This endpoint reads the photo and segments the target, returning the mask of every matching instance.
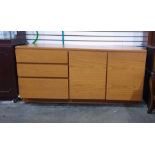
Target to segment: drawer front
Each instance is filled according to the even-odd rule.
[[[16,58],[17,62],[24,63],[68,63],[68,56],[67,51],[59,50],[52,50],[48,49],[50,50],[34,49],[16,49]]]
[[[48,79],[26,78],[20,78],[18,79],[19,85],[19,93],[22,98],[39,99],[68,99],[68,80],[66,79]]]
[[[17,68],[18,76],[21,77],[63,77],[68,78],[68,66],[66,65],[59,65],[43,64],[17,64]]]

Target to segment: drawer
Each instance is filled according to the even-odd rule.
[[[20,78],[18,79],[19,85],[19,93],[22,98],[39,99],[68,99],[68,79],[52,79],[30,78]]]
[[[16,61],[22,63],[22,62],[25,63],[68,63],[68,56],[67,51],[61,50],[54,50],[50,49],[46,50],[42,49],[16,49]]]
[[[43,64],[17,64],[17,68],[18,76],[21,77],[66,77],[67,79],[68,75],[68,66],[66,65],[59,65]]]

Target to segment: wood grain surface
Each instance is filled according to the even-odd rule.
[[[17,64],[17,67],[18,77],[64,77],[68,78],[68,66],[66,65],[55,65],[47,64],[49,65],[45,64]]]
[[[106,75],[106,69],[107,53],[105,52],[99,52],[81,51],[69,51],[69,73],[70,93],[70,98],[73,99],[105,99],[105,93]]]
[[[49,79],[31,78],[20,78],[18,79],[19,85],[19,92],[21,97],[24,98],[28,98],[51,99],[68,99],[68,79]]]
[[[107,80],[107,94],[106,99],[109,100],[123,100],[134,101],[138,101],[142,100],[143,86],[144,77],[145,65],[146,57],[146,53],[140,53],[136,52],[132,53],[128,52],[125,53],[120,51],[121,52],[109,52],[108,55],[108,61]]]

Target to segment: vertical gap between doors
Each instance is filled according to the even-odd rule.
[[[68,56],[68,100],[70,100],[70,78],[69,74],[70,70],[69,69],[70,69],[69,64],[69,51],[67,51]]]
[[[107,100],[107,80],[108,76],[107,78],[108,74],[108,53],[107,51],[106,62],[106,73],[105,86],[105,100]]]

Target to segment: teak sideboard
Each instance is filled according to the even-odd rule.
[[[143,87],[145,67],[146,55],[146,50],[142,48],[121,47],[75,47],[71,46],[65,47],[57,46],[49,47],[51,46],[31,45],[25,45],[21,46],[16,46],[16,55],[17,67],[19,90],[19,94],[21,98],[30,100],[33,99],[55,100],[78,101],[124,101],[139,102],[142,100],[143,92]]]

